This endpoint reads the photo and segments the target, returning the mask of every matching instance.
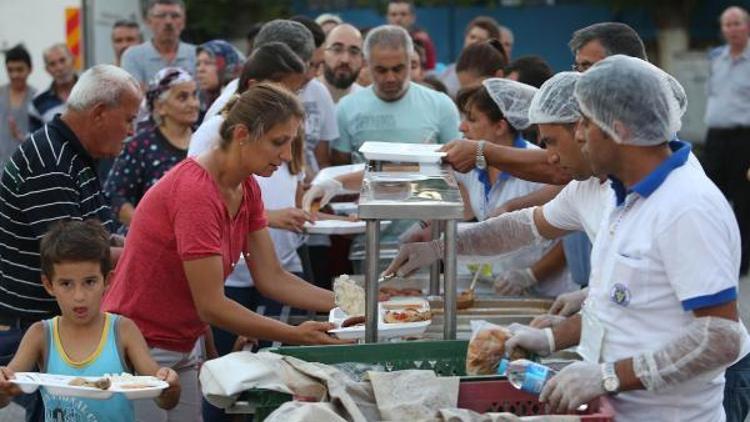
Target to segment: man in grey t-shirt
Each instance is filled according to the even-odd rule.
[[[742,246],[741,273],[747,274],[750,255],[750,182],[745,175],[750,165],[750,76],[750,18],[746,10],[736,6],[727,8],[722,14],[720,20],[722,33],[727,44],[710,52],[710,75],[707,87],[707,104],[705,120],[709,129],[706,140],[703,164],[708,175],[721,190],[732,205],[739,224]]]
[[[153,76],[160,70],[168,66],[181,67],[194,75],[196,68],[196,45],[180,42],[180,35],[185,26],[186,12],[183,0],[150,0],[147,11],[147,22],[153,34],[153,38],[141,44],[128,48],[122,56],[122,67],[137,79],[144,89]]]

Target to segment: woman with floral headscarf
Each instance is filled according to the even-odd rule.
[[[198,119],[199,109],[196,83],[188,72],[180,68],[169,67],[159,71],[149,85],[146,95],[146,106],[155,124],[143,125],[135,135],[124,147],[115,161],[103,189],[110,198],[113,212],[124,227],[129,226],[136,206],[148,189],[152,186],[171,168],[186,157],[188,147],[192,134],[192,127]]]
[[[207,110],[214,101],[220,95],[221,91],[229,82],[238,77],[242,67],[244,59],[236,49],[229,43],[223,40],[212,40],[201,45],[196,49],[197,57],[196,78],[200,91],[201,107],[203,111]]]

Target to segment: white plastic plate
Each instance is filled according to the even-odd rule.
[[[109,389],[104,390],[93,387],[77,386],[70,386],[70,382],[75,376],[58,375],[32,372],[17,372],[12,382],[17,385],[26,394],[32,393],[43,385],[49,393],[53,395],[105,400],[110,398],[115,393],[121,393],[131,400],[154,398],[159,396],[163,390],[169,387],[167,383],[154,377],[148,376],[112,376],[112,384]],[[103,377],[81,377],[93,381]]]
[[[115,392],[124,394],[128,399],[132,400],[156,398],[161,394],[163,390],[169,387],[168,383],[153,376],[112,376],[113,385],[109,389]]]
[[[366,221],[354,221],[356,222],[341,220],[319,220],[314,223],[316,224],[305,223],[304,227],[306,232],[310,234],[338,235],[363,234],[366,230]],[[388,220],[380,222],[381,230],[392,223]]]
[[[332,166],[326,167],[322,169],[317,173],[312,182],[314,184],[323,180],[335,178],[335,177],[346,174],[364,170],[365,166],[364,162],[359,164],[352,164],[346,165]]]
[[[358,213],[358,203],[354,202],[333,202],[328,204],[336,215],[349,215]]]
[[[437,151],[442,145],[436,144],[401,143],[383,142],[375,142],[369,141],[363,143],[359,150],[367,160],[392,161],[401,162],[426,163],[439,163],[446,153]]]
[[[383,317],[385,310],[380,302],[379,309],[378,338],[383,339],[402,337],[421,336],[432,322],[431,320],[408,323],[385,323]],[[333,329],[327,332],[341,339],[353,340],[364,339],[365,335],[365,325],[350,327]],[[328,321],[338,326],[350,316],[337,307],[330,311]],[[423,298],[403,298],[402,300],[411,303],[419,301],[423,302],[423,309],[428,310],[430,306]]]
[[[398,173],[382,173],[378,174],[374,174],[370,177],[372,181],[378,183],[397,183],[414,182],[426,180],[428,179],[428,177],[420,174]]]

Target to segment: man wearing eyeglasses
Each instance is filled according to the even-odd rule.
[[[323,67],[323,74],[319,76],[319,79],[327,88],[336,104],[344,96],[362,89],[362,86],[356,83],[359,73],[363,66],[362,39],[360,31],[350,24],[340,24],[333,28],[328,35],[326,40]]]
[[[575,61],[572,67],[574,71],[584,72],[596,63],[611,55],[620,54],[645,59],[644,47],[642,41],[636,32],[626,24],[614,22],[604,22],[591,25],[575,31],[569,43],[569,47],[575,55]]]
[[[196,49],[195,45],[180,41],[180,35],[185,26],[186,9],[183,0],[150,0],[147,9],[147,22],[153,34],[152,39],[138,45],[128,48],[122,56],[122,67],[137,79],[144,89],[149,80],[160,70],[166,67],[181,67],[194,75],[196,67]]]

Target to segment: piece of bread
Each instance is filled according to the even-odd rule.
[[[510,331],[503,327],[493,326],[481,330],[473,337],[468,346],[466,361],[466,371],[467,375],[489,375],[496,374],[500,359],[504,356],[505,350],[505,342],[511,335]]]
[[[357,316],[365,314],[365,292],[363,288],[356,283],[345,274],[335,278],[333,285],[336,306],[340,307],[348,316]]]

